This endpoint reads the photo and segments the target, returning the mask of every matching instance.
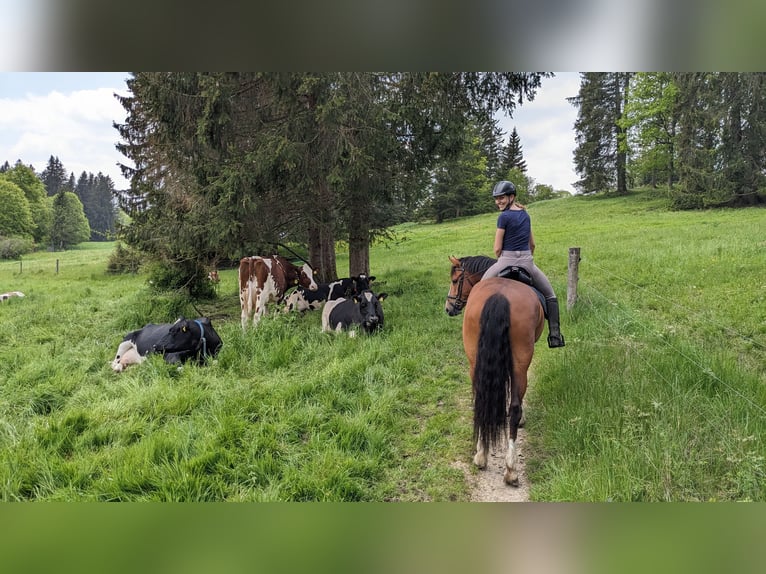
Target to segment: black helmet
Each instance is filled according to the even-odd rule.
[[[497,197],[505,195],[516,195],[516,190],[515,186],[512,182],[508,181],[499,181],[494,187],[492,193],[492,197]]]

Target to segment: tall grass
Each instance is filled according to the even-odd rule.
[[[0,305],[0,496],[3,500],[322,501],[467,500],[469,492],[460,464],[471,460],[470,387],[460,333],[462,321],[442,311],[448,285],[449,255],[490,254],[495,218],[494,213],[441,224],[399,225],[395,242],[373,246],[371,260],[377,291],[386,291],[384,332],[355,338],[321,332],[320,313],[267,315],[256,329],[240,330],[235,269],[222,271],[218,299],[193,303],[178,295],[153,292],[144,275],[106,275],[106,261],[113,245],[95,244],[61,254],[39,253],[25,258],[21,275],[17,262],[0,262],[0,290],[22,290],[27,296]],[[662,201],[646,192],[619,199],[577,198],[538,203],[530,207],[538,248],[535,257],[564,301],[568,247],[581,246],[579,302],[571,312],[563,311],[564,350],[537,346],[527,410],[529,445],[526,455],[535,500],[764,500],[766,336],[764,210],[675,213],[665,210]],[[225,345],[212,365],[174,368],[157,357],[115,375],[108,365],[124,333],[148,322],[172,321],[179,315],[210,315]],[[341,252],[338,271],[343,274],[348,261]]]

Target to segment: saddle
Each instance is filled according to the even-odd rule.
[[[541,303],[544,311],[545,318],[547,319],[548,313],[547,303],[543,294],[534,286],[531,274],[524,267],[514,266],[509,266],[500,271],[498,277],[506,278],[518,281],[530,286],[534,291]]]

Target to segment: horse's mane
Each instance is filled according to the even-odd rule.
[[[459,259],[466,271],[471,274],[482,273],[486,271],[490,266],[494,264],[497,260],[487,256],[478,255],[480,256],[468,256]]]

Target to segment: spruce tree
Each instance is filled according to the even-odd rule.
[[[514,168],[525,174],[527,170],[526,160],[524,160],[523,155],[521,141],[515,125],[509,137],[509,141],[505,149],[503,167],[503,177],[507,177],[507,173]]]
[[[582,178],[574,185],[584,193],[615,190],[619,193],[627,193],[626,165],[627,161],[625,135],[625,128],[620,125],[623,110],[627,96],[627,88],[630,73],[589,73],[582,73],[579,95],[567,100],[578,108],[578,116],[575,122],[575,137],[577,145],[574,152],[575,170]]]
[[[50,156],[46,167],[41,174],[40,177],[45,187],[48,196],[56,196],[62,188],[67,184],[68,177],[63,165],[58,157]]]

